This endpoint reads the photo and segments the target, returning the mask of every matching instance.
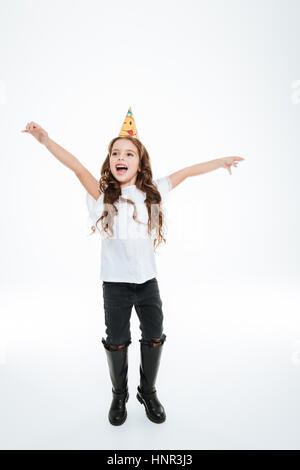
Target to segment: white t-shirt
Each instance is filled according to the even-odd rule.
[[[133,185],[121,188],[121,195],[135,202],[137,219],[143,223],[141,224],[133,219],[134,206],[126,201],[117,201],[114,203],[118,210],[118,214],[114,215],[113,236],[110,237],[105,233],[101,235],[101,264],[100,279],[105,281],[118,282],[143,283],[157,275],[157,270],[154,250],[153,246],[154,236],[151,238],[147,231],[148,212],[145,202],[146,194]],[[96,222],[103,212],[104,206],[103,202],[104,196],[103,192],[96,201],[87,191],[86,195],[89,217],[96,227]],[[157,187],[161,195],[163,212],[164,214],[164,203],[170,190],[172,189],[171,182],[168,176],[152,180]],[[96,229],[99,234],[102,227],[100,220]]]

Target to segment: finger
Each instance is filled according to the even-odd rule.
[[[21,132],[28,132],[28,130],[21,130]]]
[[[36,122],[31,121],[30,124],[30,130],[33,130],[38,127],[38,124],[34,123]]]
[[[26,127],[28,131],[31,131],[32,129],[32,122],[31,122],[29,123],[28,123]]]

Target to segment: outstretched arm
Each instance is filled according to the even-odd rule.
[[[172,190],[174,188],[188,177],[203,174],[222,167],[228,170],[231,176],[231,165],[237,167],[237,162],[244,160],[244,158],[236,156],[237,157],[226,157],[212,160],[205,162],[199,163],[182,169],[168,176],[172,185]]]
[[[26,130],[22,130],[21,132],[26,132],[32,135],[42,144],[62,163],[69,168],[74,172],[81,183],[92,197],[97,200],[101,194],[98,181],[81,163],[77,158],[54,141],[49,137],[47,132],[40,126],[33,122],[31,122],[26,125]]]

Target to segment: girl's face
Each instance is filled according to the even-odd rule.
[[[120,183],[121,187],[123,187],[135,184],[138,168],[139,170],[139,158],[138,151],[134,144],[129,140],[125,139],[121,139],[116,141],[113,145],[112,151],[110,157],[110,169],[113,175]],[[127,169],[118,170],[117,167],[126,167]]]

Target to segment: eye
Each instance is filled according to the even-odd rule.
[[[133,154],[128,152],[127,154],[130,155],[134,156],[133,155]]]

